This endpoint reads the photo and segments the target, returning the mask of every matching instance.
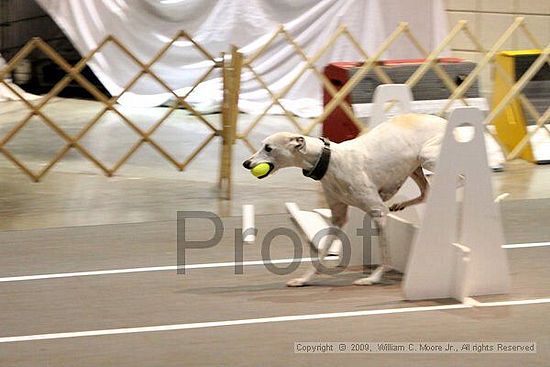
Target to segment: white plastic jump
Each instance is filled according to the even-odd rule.
[[[462,107],[454,110],[450,116],[437,165],[437,171],[433,178],[421,226],[413,242],[403,283],[403,290],[407,299],[454,298],[464,301],[465,297],[488,294],[507,293],[509,289],[509,277],[507,260],[505,251],[502,247],[504,240],[498,204],[494,202],[483,131],[483,113],[474,107]],[[454,133],[456,128],[467,123],[473,128],[471,141],[458,142]],[[462,202],[462,210],[458,210],[456,194],[456,183],[461,174],[464,178],[464,190]]]
[[[412,93],[409,87],[405,84],[384,84],[378,86],[375,90],[373,97],[373,107],[372,116],[369,125],[370,130],[386,120],[385,119],[385,103],[388,102],[395,101],[399,106],[402,114],[411,112],[412,110],[411,106],[413,99]]]
[[[255,242],[256,237],[255,216],[255,210],[253,205],[249,204],[245,204],[242,208],[242,230],[243,242],[251,244]]]

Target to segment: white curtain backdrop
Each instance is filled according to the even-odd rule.
[[[372,54],[401,21],[407,21],[426,49],[430,50],[442,40],[447,30],[442,0],[278,0],[65,0],[36,0],[60,26],[79,52],[84,55],[96,47],[106,35],[113,34],[143,62],[147,62],[180,30],[185,30],[214,56],[219,57],[222,52],[229,52],[231,44],[237,45],[245,55],[249,55],[263,45],[280,24],[284,25],[309,56],[313,55],[337,29],[338,25],[345,24],[366,50]],[[181,40],[152,68],[168,85],[180,94],[186,92],[211,64],[204,59],[189,42]],[[253,65],[273,91],[282,89],[302,66],[302,61],[289,44],[280,39]],[[113,46],[107,46],[88,63],[91,68],[110,93],[117,96],[126,84],[139,70],[132,61]],[[286,96],[294,112],[302,116],[317,115],[321,104],[322,86],[312,74],[308,72]],[[129,93],[125,93],[118,102],[125,105],[154,106],[169,102],[171,95],[150,77],[143,77]],[[222,97],[219,73],[203,84],[190,96],[190,102],[203,111],[216,110]],[[255,112],[270,100],[269,95],[246,71],[242,79],[241,110]],[[341,41],[323,56],[317,64],[320,70],[329,62],[341,60],[350,61],[361,59],[348,42]],[[384,56],[388,58],[421,57],[410,43],[403,39],[392,47]]]

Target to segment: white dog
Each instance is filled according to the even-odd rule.
[[[270,169],[261,179],[283,167],[298,167],[303,169],[304,175],[321,181],[327,203],[332,212],[332,225],[340,229],[346,222],[348,205],[355,206],[370,214],[378,227],[382,264],[370,277],[357,280],[354,284],[367,285],[380,281],[383,274],[389,267],[384,233],[385,215],[390,211],[396,211],[421,202],[425,199],[428,183],[423,172],[423,168],[433,172],[446,126],[446,120],[432,115],[412,114],[404,114],[393,118],[379,125],[367,133],[354,139],[337,144],[322,138],[316,138],[290,133],[276,133],[263,140],[263,147],[242,164],[245,168],[250,169],[261,163],[269,163]],[[408,177],[412,178],[420,188],[421,195],[414,199],[395,204],[388,208],[384,203],[394,196]],[[311,269],[301,277],[288,282],[287,286],[302,286],[311,280],[316,273],[315,269]],[[319,247],[319,260],[324,258],[331,243],[326,243]]]

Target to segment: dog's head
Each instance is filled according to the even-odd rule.
[[[305,136],[292,133],[281,132],[271,135],[262,141],[262,147],[248,159],[243,162],[243,166],[247,169],[252,169],[257,165],[261,163],[267,163],[270,167],[268,173],[258,178],[263,178],[273,173],[280,168],[296,166],[300,167],[301,157],[305,154],[306,146]]]

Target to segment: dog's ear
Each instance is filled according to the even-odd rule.
[[[293,149],[302,153],[305,153],[306,149],[305,137],[301,136],[295,136],[290,139],[289,144]]]

